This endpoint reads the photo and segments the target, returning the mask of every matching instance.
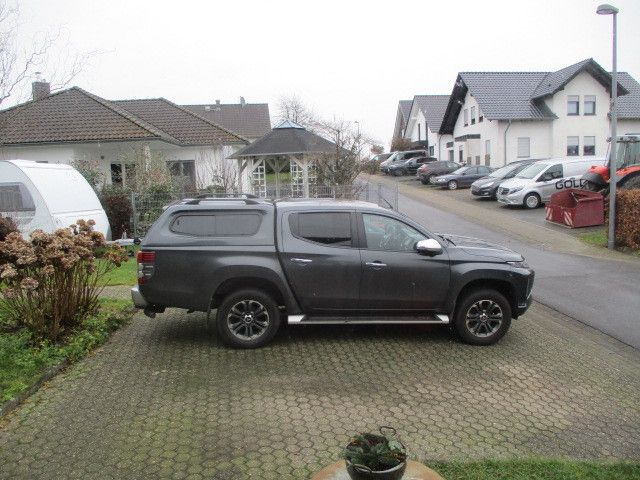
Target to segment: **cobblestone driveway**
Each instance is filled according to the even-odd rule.
[[[273,345],[254,351],[230,351],[207,337],[204,316],[173,311],[153,321],[138,315],[130,326],[120,331],[106,347],[55,379],[3,422],[0,433],[0,478],[138,478],[301,479],[335,459],[351,433],[383,424],[396,426],[413,457],[424,460],[538,456],[608,459],[618,458],[640,460],[640,355],[634,350],[563,318],[536,304],[499,345],[486,348],[471,347],[452,341],[445,331],[426,327],[299,327],[282,331]]]

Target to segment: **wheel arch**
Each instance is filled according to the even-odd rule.
[[[517,298],[516,291],[513,285],[506,280],[492,278],[490,279],[475,279],[468,282],[461,288],[455,298],[452,311],[455,311],[460,302],[460,300],[470,292],[475,290],[488,289],[494,289],[503,295],[509,303],[511,309],[512,317],[517,319]]]
[[[233,277],[221,282],[213,293],[211,299],[211,308],[216,308],[220,305],[224,298],[235,291],[250,289],[255,289],[270,295],[278,305],[286,305],[285,296],[277,284],[270,280],[264,278],[254,277]]]

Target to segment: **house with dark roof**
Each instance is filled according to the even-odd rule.
[[[428,150],[430,156],[441,159],[444,154],[444,147],[453,137],[448,134],[441,134],[440,131],[449,100],[449,95],[416,95],[413,99],[404,134],[404,137],[412,141],[415,147],[424,148]]]
[[[185,108],[205,118],[234,132],[251,141],[260,138],[271,130],[271,123],[268,103],[246,103],[242,96],[239,104],[224,104],[217,100],[212,104],[184,105]]]
[[[605,156],[608,148],[607,139],[610,133],[610,118],[609,114],[611,75],[592,59],[587,59],[559,70],[550,72],[460,72],[453,87],[439,132],[454,137],[444,145],[448,159],[468,164],[484,164],[496,167],[516,160],[576,156]],[[618,74],[618,133],[640,132],[640,85],[629,73]]]
[[[204,187],[218,183],[220,171],[228,171],[226,158],[240,148],[250,143],[247,138],[186,107],[180,106],[164,98],[110,101],[77,87],[73,87],[50,94],[47,82],[33,83],[33,100],[0,111],[0,160],[23,159],[42,162],[71,164],[81,161],[95,162],[103,172],[107,183],[135,186],[136,161],[141,157],[167,162],[170,172],[183,182],[185,187]]]
[[[400,138],[404,137],[407,123],[411,109],[413,101],[411,100],[400,100],[398,105],[395,124],[393,138]]]

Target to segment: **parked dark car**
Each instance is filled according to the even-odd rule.
[[[429,184],[431,178],[450,173],[460,168],[461,165],[451,161],[434,161],[436,162],[429,163],[418,168],[416,176],[421,182],[423,184]]]
[[[416,157],[410,159],[403,163],[395,163],[388,167],[388,172],[390,175],[401,176],[410,174],[415,175],[417,172],[418,168],[425,164],[435,162],[437,159],[433,157]]]
[[[449,174],[431,178],[431,183],[440,186],[448,188],[450,190],[454,190],[461,187],[470,187],[473,182],[481,178],[486,176],[492,172],[492,168],[485,166],[464,166]]]
[[[527,166],[534,162],[536,160],[524,160],[513,162],[493,171],[487,176],[477,180],[471,184],[471,193],[476,196],[494,199],[496,199],[498,187],[502,181],[512,178],[519,172]]]
[[[386,174],[389,174],[389,169],[392,165],[397,164],[402,164],[411,158],[419,157],[428,156],[427,150],[411,150],[409,151],[401,151],[395,152],[386,160],[381,163],[380,168],[381,171]]]
[[[206,198],[188,199],[168,207],[150,229],[138,253],[138,285],[131,291],[134,305],[152,317],[170,307],[208,313],[222,341],[234,347],[253,348],[266,344],[273,338],[282,321],[292,325],[421,323],[451,326],[465,342],[481,345],[496,343],[507,331],[512,320],[523,314],[530,305],[534,274],[519,253],[483,240],[431,232],[406,216],[368,202],[324,200],[298,200],[266,201],[246,195],[242,198]]]

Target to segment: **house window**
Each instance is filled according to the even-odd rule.
[[[596,96],[590,95],[592,96],[585,96],[584,99],[584,115],[595,115],[596,113]]]
[[[578,156],[579,154],[579,137],[577,136],[568,136],[567,139],[567,155],[570,156]]]
[[[567,115],[573,116],[574,115],[579,115],[579,96],[570,96],[572,95],[568,96],[567,107]]]
[[[177,182],[179,187],[184,190],[187,190],[195,186],[195,162],[192,160],[180,160],[178,161],[168,161],[167,164],[170,173]]]
[[[122,186],[124,178],[123,175],[122,163],[111,163],[110,167],[111,173],[111,180],[112,184],[118,186]]]
[[[517,142],[517,158],[526,158],[530,157],[530,137],[518,137]]]
[[[471,109],[471,124],[475,124],[476,122],[476,110],[475,106],[472,106]]]
[[[595,136],[585,136],[583,140],[584,144],[583,145],[583,155],[586,156],[591,156],[595,155]]]
[[[454,150],[452,149],[448,151],[448,158],[450,162],[453,162],[454,160]]]
[[[476,155],[478,156],[475,156],[475,165],[480,165],[480,157],[481,159],[480,155]]]
[[[491,153],[491,145],[490,140],[486,140],[485,143],[485,165],[490,165]]]
[[[430,146],[429,149],[429,156],[433,157],[434,155],[434,146]]]
[[[484,118],[482,113],[483,112],[479,111],[479,115],[478,122],[479,123],[483,122],[483,118]]]
[[[464,161],[464,157],[463,146],[460,146],[459,149],[459,162],[461,165]]]
[[[468,126],[469,122],[469,114],[468,109],[464,109],[464,126]]]

